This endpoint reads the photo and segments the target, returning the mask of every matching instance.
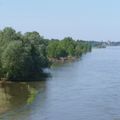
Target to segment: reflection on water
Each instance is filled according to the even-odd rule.
[[[29,83],[10,83],[0,84],[0,114],[5,113],[5,112],[17,109],[20,107],[21,107],[27,104],[27,105],[31,104],[34,100],[36,96],[39,91],[45,89],[45,82],[31,82]]]
[[[53,75],[46,81],[31,83],[16,83],[1,85],[0,88],[0,120],[120,120],[120,57],[118,57],[120,54],[120,47],[109,47],[105,49],[96,49],[92,52],[82,57],[81,61],[76,61],[72,63],[68,63],[63,65],[59,67],[55,67],[51,68],[50,73]]]

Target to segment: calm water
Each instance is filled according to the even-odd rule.
[[[81,60],[73,63],[69,63],[50,70],[52,77],[45,81],[33,83],[22,83],[16,84],[18,83],[2,85],[0,87],[0,120],[120,120],[120,47],[109,47],[105,49],[99,49],[93,50],[93,52],[83,56]]]

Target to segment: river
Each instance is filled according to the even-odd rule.
[[[120,47],[108,47],[105,49],[93,49],[93,51],[83,56],[80,60],[70,63],[63,64],[58,67],[53,67],[50,71],[52,77],[49,78],[40,82],[28,83],[11,83],[0,85],[0,120],[120,120],[120,56]]]

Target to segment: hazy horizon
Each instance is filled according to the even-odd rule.
[[[75,38],[73,39],[91,40],[102,41],[100,40],[107,41],[107,40],[114,41],[120,41],[120,37],[119,33],[120,29],[120,15],[119,13],[120,9],[119,4],[120,6],[120,1],[118,0],[105,0],[107,1],[101,0],[102,1],[90,0],[92,1],[87,0],[81,1],[83,0],[63,0],[59,1],[53,0],[30,0],[32,1],[27,0],[23,0],[19,1],[13,0],[9,1],[5,0],[0,0],[0,9],[1,19],[0,29],[2,29],[7,26],[8,26],[12,27],[18,31],[22,31],[23,33],[29,31],[37,31],[43,36],[50,39],[53,38],[63,39],[65,37],[69,36]]]

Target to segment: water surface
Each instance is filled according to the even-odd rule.
[[[82,57],[81,60],[72,63],[68,63],[51,69],[50,72],[53,76],[45,81],[38,82],[32,83],[15,83],[3,85],[0,86],[0,120],[120,120],[120,56],[120,47],[109,47],[105,49],[94,49],[93,52],[87,54]]]

